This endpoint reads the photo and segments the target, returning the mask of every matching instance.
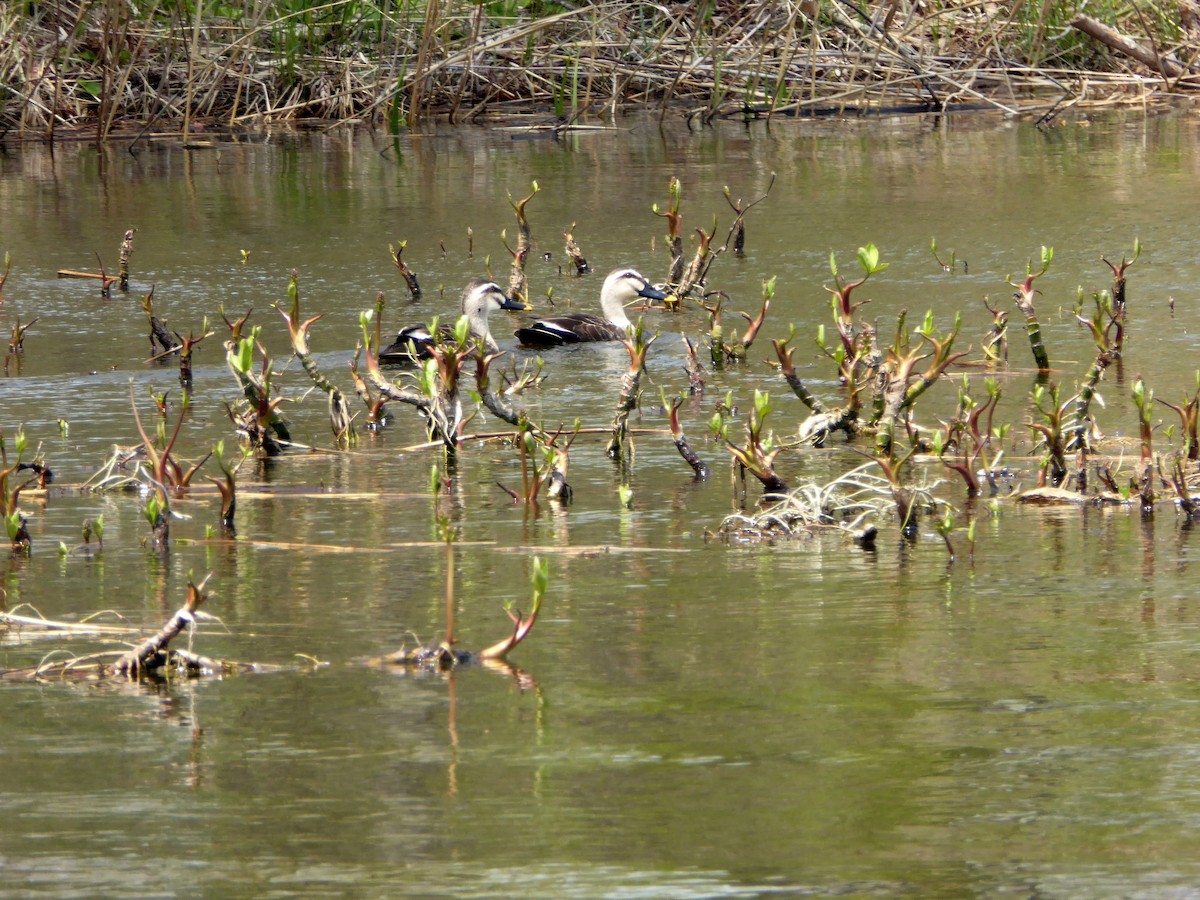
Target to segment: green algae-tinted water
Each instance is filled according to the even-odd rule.
[[[1069,389],[1091,360],[1090,340],[1070,315],[1076,295],[1109,285],[1102,261],[1146,247],[1130,276],[1130,345],[1103,385],[1099,424],[1129,461],[1137,426],[1128,388],[1137,373],[1164,399],[1181,403],[1200,364],[1194,200],[1200,169],[1196,122],[1177,117],[1072,123],[1048,133],[988,119],[672,130],[637,121],[557,140],[467,129],[407,137],[269,134],[193,152],[175,146],[12,148],[0,160],[0,249],[13,258],[1,316],[6,324],[40,317],[0,383],[0,429],[9,440],[20,422],[58,475],[50,497],[25,497],[35,555],[1,566],[8,607],[71,620],[107,609],[151,630],[181,602],[188,573],[212,573],[211,614],[192,646],[209,655],[284,664],[273,673],[155,687],[84,683],[0,684],[0,892],[11,895],[722,897],[739,896],[1177,895],[1197,883],[1198,623],[1193,597],[1195,538],[1167,506],[1149,521],[1128,510],[1040,510],[978,504],[974,557],[960,528],[955,563],[929,525],[911,546],[886,521],[873,554],[829,536],[759,545],[708,538],[737,506],[726,452],[707,437],[706,422],[727,391],[744,411],[755,389],[771,391],[777,432],[794,433],[803,409],[766,361],[794,322],[800,372],[820,395],[837,402],[833,371],[810,342],[828,313],[829,253],[852,275],[856,247],[874,241],[891,267],[858,293],[888,335],[899,309],[963,317],[962,341],[977,348],[991,315],[1044,244],[1056,250],[1038,302],[1056,379]],[[581,435],[570,453],[574,505],[528,512],[495,485],[520,486],[520,459],[502,445],[467,442],[451,497],[430,497],[431,451],[411,410],[349,453],[299,453],[243,471],[237,542],[205,542],[219,504],[209,488],[178,502],[169,558],[150,554],[138,497],[78,491],[116,444],[136,443],[129,382],[149,418],[149,389],[179,391],[173,368],[151,364],[139,299],[153,284],[156,311],[183,334],[250,308],[277,365],[297,440],[328,448],[323,399],[309,393],[277,312],[295,269],[320,365],[347,391],[359,313],[385,292],[388,327],[452,313],[460,284],[489,271],[504,280],[516,227],[509,202],[540,186],[528,209],[536,246],[528,270],[537,305],[596,307],[599,279],[568,279],[560,232],[570,224],[596,272],[631,263],[656,280],[666,274],[665,222],[651,213],[675,175],[683,182],[685,227],[727,231],[732,217],[721,190],[749,201],[767,188],[748,218],[747,257],[719,257],[709,283],[731,295],[726,328],[759,309],[762,280],[776,277],[776,299],[747,365],[708,373],[708,392],[680,410],[689,438],[715,474],[698,483],[663,434],[637,436],[627,509],[601,436]],[[472,668],[442,678],[383,672],[354,662],[441,635],[446,561],[435,532],[439,515],[456,522],[457,637],[477,649],[506,633],[505,602],[527,607],[531,558],[550,560],[551,588],[533,637],[512,656],[519,672]],[[619,346],[591,346],[546,354],[546,383],[516,399],[545,425],[607,426],[628,358]],[[195,395],[178,446],[191,459],[234,437],[222,405],[237,398],[217,335],[197,350]],[[683,332],[701,342],[708,321],[694,309],[671,319],[654,312],[648,398],[685,389]],[[1010,463],[1031,483],[1028,347],[1014,326],[1000,418],[1011,423]],[[125,228],[137,226],[131,295],[101,301],[91,283],[55,278],[57,269],[113,268]],[[10,668],[112,645],[7,632],[0,640],[0,665]],[[791,484],[826,480],[862,461],[839,445],[783,454],[778,470]],[[410,301],[387,253],[400,240],[426,294]],[[57,554],[79,543],[82,521],[104,515],[103,552]],[[533,358],[510,338],[520,316],[495,315],[492,329],[518,365]],[[967,516],[960,486],[926,462],[925,474]],[[953,411],[951,383],[921,401],[930,420]],[[970,267],[947,277],[928,252],[931,239]],[[662,432],[667,419],[647,408],[636,426]],[[502,422],[480,415],[471,433],[505,430]]]

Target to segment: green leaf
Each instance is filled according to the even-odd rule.
[[[948,509],[944,516],[937,525],[937,530],[940,535],[946,536],[953,532],[955,521]]]
[[[928,337],[932,335],[934,331],[934,322],[932,310],[930,308],[926,313],[922,324],[917,332],[923,336]]]
[[[768,393],[760,391],[756,389],[754,399],[755,411],[760,421],[764,419],[771,410]]]
[[[245,338],[241,338],[236,349],[236,354],[230,358],[240,374],[246,375],[251,371],[253,364],[253,356],[254,346],[252,340]]]
[[[148,522],[152,528],[156,526],[161,512],[161,506],[156,495],[152,495],[144,507],[144,514]]]
[[[419,374],[419,383],[421,388],[425,395],[431,398],[436,396],[437,374],[437,362],[433,359],[428,359],[423,362]]]
[[[869,244],[864,247],[860,247],[857,252],[857,258],[860,266],[865,272],[869,274],[874,271],[879,261],[879,255],[878,250],[873,244]]]
[[[532,560],[531,582],[534,592],[535,597],[541,597],[547,589],[548,585],[548,561],[545,561],[535,556]]]
[[[857,253],[857,256],[860,266],[868,276],[884,270],[888,267],[888,264],[879,262],[879,252],[876,246],[872,243],[868,243],[865,247],[860,247]]]
[[[454,333],[456,342],[461,346],[466,344],[470,335],[470,325],[468,317],[464,315],[459,317],[455,324]]]

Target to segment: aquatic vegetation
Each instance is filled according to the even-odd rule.
[[[821,447],[831,433],[841,431],[852,437],[866,431],[874,433],[877,454],[890,456],[897,427],[907,427],[917,400],[942,377],[949,367],[967,354],[952,350],[961,326],[961,316],[956,316],[953,328],[944,334],[936,333],[932,312],[928,312],[914,334],[919,340],[915,345],[906,329],[906,312],[900,311],[892,344],[881,350],[874,326],[855,317],[865,301],[853,301],[853,292],[864,285],[871,277],[887,269],[874,244],[867,244],[856,252],[863,277],[847,282],[840,273],[834,254],[829,257],[834,286],[824,286],[833,296],[831,303],[837,340],[827,344],[824,325],[817,332],[817,347],[834,363],[847,400],[843,406],[828,410],[796,374],[793,348],[794,328],[786,339],[773,341],[782,374],[796,396],[809,408],[811,415],[800,425],[799,440]]]
[[[1131,481],[1131,488],[1136,488],[1141,504],[1143,512],[1152,512],[1154,507],[1154,464],[1152,411],[1153,407],[1153,391],[1147,388],[1142,378],[1138,376],[1133,385],[1131,391],[1138,415],[1140,446],[1140,464]]]
[[[401,241],[396,245],[388,244],[388,250],[394,264],[414,300],[420,298],[422,292],[417,275],[402,258],[402,254],[407,245],[407,241]]]
[[[1065,450],[1087,452],[1092,449],[1089,437],[1094,428],[1090,408],[1096,394],[1097,386],[1108,367],[1120,358],[1120,352],[1112,333],[1114,328],[1120,333],[1120,326],[1112,304],[1112,298],[1105,292],[1093,293],[1094,311],[1090,319],[1076,314],[1077,320],[1087,326],[1092,335],[1097,351],[1092,365],[1071,405],[1071,415],[1068,423]]]
[[[935,238],[930,241],[930,251],[938,265],[944,272],[953,273],[957,271],[958,261],[953,250],[947,259],[943,259],[938,253],[936,239]],[[961,260],[964,275],[968,273],[968,264],[966,260]]]
[[[1184,468],[1182,458],[1177,455],[1172,460],[1169,470],[1164,471],[1161,457],[1158,461],[1159,475],[1165,485],[1171,488],[1174,492],[1178,501],[1180,509],[1188,523],[1200,520],[1200,501],[1193,497]]]
[[[182,338],[176,333],[167,328],[166,321],[155,314],[153,300],[155,287],[151,286],[150,290],[141,298],[141,306],[146,315],[150,331],[151,359],[157,359],[180,351],[182,344]]]
[[[878,369],[875,410],[872,422],[876,429],[875,449],[878,453],[891,454],[896,426],[913,408],[916,402],[946,371],[954,362],[966,356],[966,352],[951,352],[961,326],[961,316],[956,315],[953,330],[940,336],[935,335],[932,312],[927,312],[923,323],[915,332],[922,341],[917,347],[912,346],[910,337],[905,328],[905,315],[899,315],[895,339]],[[915,371],[919,364],[929,360],[923,372]]]
[[[705,276],[714,254],[712,243],[716,230],[716,222],[714,217],[713,227],[707,232],[701,227],[695,227],[696,239],[696,249],[681,278],[678,285],[673,288],[673,294],[678,297],[689,296],[693,290],[702,289],[705,283]]]
[[[1182,442],[1181,455],[1190,461],[1200,459],[1200,399],[1200,370],[1196,370],[1196,388],[1192,396],[1188,398],[1179,406],[1158,398],[1158,402],[1172,410],[1180,417]]]
[[[716,437],[722,440],[734,460],[742,487],[742,494],[745,494],[745,474],[748,472],[761,482],[765,495],[785,494],[790,489],[774,470],[774,462],[783,448],[776,440],[772,432],[764,432],[767,417],[772,410],[769,394],[756,390],[752,409],[744,424],[745,444],[735,444],[730,435],[730,425],[719,411],[710,419],[710,427]]]
[[[629,355],[630,364],[622,379],[622,384],[612,425],[612,434],[606,450],[608,457],[615,460],[627,457],[630,451],[628,418],[639,402],[641,380],[644,374],[647,352],[659,335],[646,337],[644,327],[644,320],[639,317],[623,343]]]
[[[444,517],[438,517],[437,527],[445,548],[446,586],[445,591],[445,608],[446,628],[443,638],[426,646],[404,647],[388,655],[367,661],[372,665],[390,667],[395,666],[436,672],[449,670],[474,663],[503,663],[511,652],[528,637],[536,623],[548,585],[548,564],[535,557],[531,561],[532,600],[529,614],[524,614],[510,605],[505,605],[505,611],[514,625],[509,635],[477,653],[456,649],[455,626],[455,564],[454,545],[460,535]]]
[[[1039,490],[1021,493],[1025,502],[1117,502],[1135,496],[1146,509],[1172,496],[1187,519],[1200,518],[1195,498],[1200,477],[1191,461],[1200,456],[1200,374],[1195,397],[1167,405],[1180,417],[1182,448],[1173,456],[1152,444],[1154,392],[1140,379],[1133,385],[1142,449],[1139,466],[1125,467],[1106,453],[1122,445],[1101,435],[1094,412],[1107,369],[1120,360],[1116,340],[1126,331],[1113,294],[1094,292],[1092,308],[1084,315],[1082,290],[1076,319],[1092,336],[1096,354],[1071,398],[1041,372],[1024,406],[1027,384],[1001,392],[1001,375],[1018,380],[1021,371],[1006,371],[1008,314],[983,300],[992,320],[980,354],[961,340],[963,315],[941,326],[931,310],[914,323],[903,309],[881,311],[877,318],[865,315],[864,285],[875,285],[890,266],[872,242],[858,248],[853,276],[830,253],[825,326],[816,329],[812,360],[799,360],[795,329],[771,335],[780,288],[774,276],[761,281],[761,308],[738,313],[746,327],[727,328],[734,302],[718,281],[725,273],[713,262],[730,246],[740,254],[745,246],[745,214],[768,195],[748,203],[722,192],[736,218],[723,248],[713,228],[700,228],[690,265],[683,255],[681,185],[672,179],[666,212],[668,238],[679,250],[678,292],[698,296],[708,314],[708,353],[715,382],[729,392],[710,422],[719,452],[728,453],[737,514],[726,518],[719,533],[730,540],[772,540],[827,531],[869,548],[883,526],[895,522],[911,555],[917,536],[940,539],[951,559],[976,543],[974,498],[988,492],[997,505],[1009,502],[1013,481],[1032,467],[1014,439],[1010,447],[1002,393],[1036,437]],[[354,357],[348,361],[354,387],[367,410],[367,428],[380,429],[394,401],[414,407],[429,441],[395,448],[388,432],[369,437],[372,444],[397,456],[432,452],[441,456],[431,468],[434,525],[446,545],[445,636],[376,660],[381,665],[442,671],[473,661],[501,659],[530,634],[545,595],[544,566],[536,583],[531,614],[509,610],[512,634],[476,654],[458,647],[455,545],[460,529],[472,514],[473,486],[484,485],[486,503],[495,505],[495,483],[525,511],[501,510],[532,532],[549,524],[562,529],[570,553],[567,519],[590,517],[587,528],[612,527],[623,542],[642,538],[636,529],[654,495],[633,471],[633,435],[668,436],[691,473],[680,471],[677,495],[666,501],[684,507],[688,492],[712,490],[696,483],[711,475],[703,443],[693,447],[684,434],[706,418],[713,404],[702,404],[706,375],[699,358],[703,314],[691,307],[669,320],[690,331],[670,366],[647,371],[648,351],[656,339],[646,317],[634,323],[626,315],[624,302],[639,296],[667,301],[665,294],[635,272],[620,268],[608,278],[630,281],[609,335],[622,342],[630,365],[596,353],[598,380],[621,377],[615,412],[606,400],[579,412],[601,420],[548,427],[540,409],[573,395],[558,375],[572,370],[531,354],[506,354],[468,315],[444,325],[436,319],[423,326],[429,349],[415,369],[385,375],[379,366],[390,348],[382,348],[383,294],[361,315]],[[305,319],[295,270],[289,282],[287,303],[277,306],[299,365],[276,370],[259,327],[250,327],[250,312],[231,322],[225,356],[240,392],[228,413],[242,439],[242,460],[227,458],[224,441],[190,468],[176,454],[193,402],[210,400],[187,392],[175,419],[166,393],[153,394],[157,423],[145,425],[131,388],[134,419],[143,443],[135,450],[115,449],[98,485],[111,488],[122,484],[143,489],[139,500],[154,546],[165,552],[172,523],[172,508],[211,455],[218,470],[206,478],[220,499],[219,525],[207,523],[205,534],[232,536],[240,504],[243,518],[258,526],[266,517],[246,519],[248,505],[273,492],[238,482],[241,461],[279,454],[292,443],[280,407],[305,378],[329,397],[329,424],[339,450],[360,450],[347,400],[309,345],[319,314]],[[495,302],[490,308],[511,308],[508,292],[522,299],[531,292],[525,265],[534,250],[528,204],[540,189],[519,200],[509,197],[519,227],[507,292],[491,282],[471,282]],[[567,476],[574,452],[578,478],[587,453],[604,454],[618,462],[611,484],[602,485],[600,511],[565,508],[574,495]],[[1024,281],[1010,284],[1026,317],[1035,358],[1049,365],[1032,304],[1054,251],[1044,249],[1040,269],[1029,263]],[[192,348],[210,335],[205,318],[200,337],[175,335],[154,313],[154,287],[142,302],[155,346],[189,361]],[[784,417],[767,389],[771,375],[751,349],[770,335],[779,376],[804,406],[799,416]],[[354,494],[386,526],[393,507],[385,506],[413,489],[400,478]],[[649,378],[657,380],[665,427],[632,428]],[[413,267],[401,255],[412,252],[406,242],[388,247],[398,272],[415,298],[420,290]],[[286,461],[258,467],[263,483],[285,468],[290,475],[321,455],[292,453]],[[572,226],[562,230],[573,271],[558,274],[580,276],[588,270]],[[951,489],[932,479],[946,470],[965,486],[967,500],[961,509],[950,506]],[[340,547],[333,538],[320,551],[377,554],[400,545]],[[296,427],[324,426],[320,409],[295,407]],[[320,486],[299,494],[305,503],[336,493],[323,472]],[[371,463],[368,452],[337,452],[346,470]],[[818,397],[800,377],[803,365],[823,369],[811,383],[831,398]],[[507,426],[491,433],[470,426],[490,413]],[[813,453],[839,431],[850,449]],[[221,541],[220,552],[242,553],[255,540]],[[747,473],[762,485],[762,497],[746,502]],[[929,247],[939,265],[957,272],[958,259],[941,257],[935,241]],[[541,522],[539,504],[551,499],[563,503]],[[1107,265],[1121,279],[1135,259]],[[927,256],[918,267],[926,284],[944,283],[929,275]],[[187,525],[177,525],[176,546],[187,546]],[[305,552],[303,543],[271,545],[290,552]],[[691,537],[688,525],[676,526],[672,539]],[[415,357],[415,338],[396,341]],[[461,456],[482,449],[469,470]],[[162,645],[146,665],[162,666]],[[117,671],[141,670],[143,663],[123,663]],[[860,453],[871,461],[860,466],[847,454]],[[744,412],[735,410],[732,397],[741,392]],[[202,496],[212,520],[212,491]],[[532,271],[551,271],[554,265],[529,266]],[[548,385],[538,397],[521,394]],[[812,468],[822,470],[820,478],[805,477]]]
[[[248,456],[245,452],[237,465],[231,466],[226,460],[224,454],[224,442],[220,441],[213,449],[212,455],[223,477],[220,479],[210,476],[208,478],[218,490],[221,500],[220,523],[222,528],[227,535],[232,536],[236,531],[235,521],[236,509],[236,487],[235,476],[238,469]]]
[[[836,346],[827,347],[823,326],[817,336],[817,347],[836,364],[840,380],[846,393],[847,403],[843,408],[814,413],[801,427],[802,438],[818,445],[832,432],[841,430],[853,433],[860,429],[859,414],[862,407],[862,395],[870,378],[871,371],[877,368],[882,355],[876,346],[875,331],[868,323],[855,323],[855,315],[865,301],[852,301],[853,292],[864,285],[873,276],[885,270],[889,265],[880,261],[878,251],[873,243],[858,249],[857,260],[863,272],[862,278],[848,283],[841,276],[834,253],[830,255],[830,270],[835,282],[832,288],[826,285],[825,289],[833,295],[832,308],[838,339]],[[796,392],[804,402],[805,389]],[[797,390],[794,379],[788,382]],[[781,356],[781,365],[788,369]]]
[[[7,376],[14,367],[19,373],[21,360],[24,352],[24,342],[25,336],[29,329],[39,320],[36,316],[22,325],[19,319],[14,322],[11,330],[8,350],[4,362],[4,371]]]
[[[1123,254],[1120,263],[1114,263],[1103,256],[1099,257],[1111,270],[1113,277],[1112,302],[1113,318],[1116,330],[1112,342],[1115,352],[1120,353],[1123,348],[1125,332],[1126,314],[1126,299],[1127,271],[1140,258],[1142,247],[1139,239],[1135,238],[1132,259],[1127,260]]]
[[[1008,360],[1008,344],[1007,335],[1008,313],[991,305],[989,299],[985,297],[982,303],[994,319],[981,344],[981,349],[984,355],[985,362],[990,365],[1006,364]]]
[[[591,269],[575,238],[576,222],[563,230],[564,245],[565,252],[572,265],[576,275],[581,276],[591,273]],[[0,288],[2,288],[2,282],[0,282]]]
[[[665,391],[660,389],[663,406],[668,411],[670,430],[676,449],[692,469],[697,479],[706,479],[710,473],[708,466],[699,457],[691,447],[686,438],[679,420],[679,409],[683,402],[683,397],[674,397],[669,400],[666,396]]]
[[[346,400],[341,390],[324,376],[311,354],[308,342],[308,330],[323,314],[301,321],[298,281],[297,273],[293,270],[288,288],[291,304],[290,313],[276,307],[287,323],[293,351],[315,386],[327,394],[330,425],[338,447],[354,447],[357,443],[357,436]]]
[[[1001,448],[992,452],[994,441],[997,446],[1009,430],[1006,425],[994,427],[993,420],[1002,392],[995,378],[988,378],[984,384],[988,399],[980,404],[970,394],[970,379],[964,375],[958,393],[958,406],[955,416],[944,424],[942,429],[934,432],[931,448],[945,466],[962,477],[969,497],[978,496],[981,492],[980,477],[986,481],[993,496],[1002,492],[1001,481],[1004,475],[1000,465],[1004,452]]]
[[[20,512],[19,501],[21,492],[35,482],[44,483],[49,469],[36,462],[32,465],[23,463],[22,459],[28,447],[28,441],[23,428],[18,428],[14,437],[15,460],[10,463],[4,435],[0,434],[0,500],[3,504],[2,511],[12,554],[18,556],[29,556],[31,552],[31,540],[27,527],[27,518]],[[35,472],[35,476],[19,484],[14,483],[19,472],[31,468],[41,468],[42,472]]]
[[[387,379],[380,370],[373,347],[378,340],[378,325],[372,337],[371,330],[374,314],[363,314],[360,318],[362,342],[367,369],[365,380],[381,397],[415,406],[425,421],[430,441],[440,441],[448,454],[455,453],[461,441],[464,427],[471,417],[464,408],[460,394],[460,379],[467,360],[482,357],[481,340],[471,336],[470,319],[465,315],[459,317],[451,331],[440,329],[436,317],[427,330],[433,339],[428,346],[428,358],[422,360],[415,373],[403,373],[401,377],[412,382],[414,387],[402,387]]]
[[[762,283],[762,308],[758,315],[753,317],[743,311],[739,313],[748,323],[745,331],[740,338],[735,330],[726,341],[721,323],[721,309],[723,301],[728,298],[721,292],[712,292],[704,296],[706,301],[711,297],[717,297],[716,302],[711,304],[704,303],[710,318],[710,356],[715,366],[719,367],[728,362],[744,362],[747,358],[748,353],[764,323],[775,293],[776,278],[772,277]]]
[[[752,201],[745,203],[740,197],[735,203],[728,185],[723,186],[723,195],[734,212],[735,216],[725,243],[727,249],[731,244],[735,256],[740,257],[744,256],[746,236],[745,225],[745,216],[753,208],[765,200],[769,195],[776,181],[776,173],[772,172],[766,188],[762,194]]]
[[[894,448],[889,446],[888,451],[875,450],[874,460],[883,473],[895,503],[896,514],[903,536],[914,540],[919,532],[918,523],[918,515],[921,505],[920,500],[904,479],[904,469],[918,449],[913,446],[903,456],[896,458]],[[933,505],[932,495],[928,495],[927,507]]]
[[[688,393],[692,396],[698,396],[703,395],[705,388],[705,380],[704,371],[700,361],[694,344],[686,334],[681,336],[686,349],[686,360],[684,364],[684,370],[688,377]]]
[[[56,277],[60,279],[66,278],[98,280],[100,284],[100,293],[102,298],[106,299],[110,298],[110,289],[113,284],[117,284],[123,292],[127,290],[129,273],[128,263],[132,253],[133,237],[137,229],[129,229],[125,233],[119,249],[119,271],[117,275],[110,275],[107,271],[104,263],[99,254],[95,254],[100,272],[96,273],[67,269],[57,270]]]
[[[656,202],[652,207],[653,213],[667,220],[667,244],[671,259],[665,283],[675,297],[680,297],[684,293],[681,289],[684,262],[683,257],[681,228],[682,224],[681,202],[682,188],[678,178],[673,175],[668,184],[668,202],[665,210],[661,209]]]
[[[4,258],[4,265],[3,270],[0,274],[0,306],[4,301],[3,289],[11,272],[12,263],[11,254],[5,251]]]
[[[269,456],[278,456],[286,445],[292,441],[285,417],[278,411],[285,398],[281,396],[272,396],[272,362],[259,342],[259,326],[252,328],[248,336],[242,336],[249,312],[234,322],[224,319],[230,330],[230,338],[226,343],[226,359],[228,367],[240,386],[243,397],[234,403],[226,405],[226,411],[237,432],[252,451]],[[255,352],[257,348],[260,358],[259,368],[255,372]]]
[[[201,335],[196,338],[193,331],[181,339],[179,367],[179,377],[181,385],[186,389],[193,387],[192,355],[196,346],[209,337],[213,336],[216,332],[208,330],[208,318],[204,318],[201,328]]]
[[[540,190],[537,181],[533,181],[531,193],[519,201],[508,195],[508,199],[516,216],[518,228],[517,248],[508,248],[512,258],[509,282],[508,296],[511,300],[529,307],[527,277],[525,269],[526,261],[532,245],[532,235],[526,212],[527,205]]]
[[[1044,246],[1041,248],[1040,269],[1034,273],[1032,260],[1027,263],[1025,279],[1019,283],[1006,279],[1012,287],[1017,288],[1013,298],[1019,310],[1025,318],[1027,334],[1035,361],[1040,373],[1048,374],[1050,370],[1049,358],[1041,334],[1041,329],[1034,303],[1037,291],[1034,286],[1035,281],[1047,273],[1053,258],[1053,248]]]
[[[118,270],[118,288],[123,292],[127,291],[129,286],[129,263],[133,250],[133,239],[138,229],[132,228],[126,231],[119,249]]]
[[[143,425],[131,381],[130,386],[130,400],[137,429],[142,441],[142,456],[151,464],[147,473],[139,460],[136,472],[148,485],[150,493],[142,510],[152,530],[152,546],[160,553],[166,552],[169,547],[171,508],[168,487],[178,495],[187,490],[194,475],[208,459],[208,455],[185,471],[173,456],[172,452],[187,414],[189,403],[188,393],[184,393],[179,414],[173,431],[168,438],[166,431],[166,404],[165,395],[156,398],[156,405],[160,413],[155,441],[150,438]]]
[[[1067,430],[1066,426],[1071,408],[1074,404],[1072,400],[1061,402],[1059,387],[1052,382],[1048,385],[1036,383],[1031,393],[1031,399],[1038,418],[1027,423],[1029,428],[1040,437],[1040,444],[1043,454],[1038,470],[1038,487],[1052,486],[1059,488],[1067,474],[1066,452]]]
[[[208,454],[185,470],[181,464],[174,456],[173,451],[190,406],[189,394],[184,391],[174,429],[168,437],[166,420],[167,410],[167,394],[151,395],[158,412],[158,419],[153,440],[147,433],[143,425],[134,394],[133,381],[130,385],[130,400],[137,429],[142,442],[140,458],[149,462],[149,471],[145,473],[149,486],[162,492],[164,508],[166,504],[165,495],[168,489],[179,495],[187,490],[194,476],[208,459]],[[139,472],[143,467],[139,460],[138,465]]]

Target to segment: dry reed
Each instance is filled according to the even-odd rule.
[[[438,0],[397,4],[353,0],[202,3],[151,2],[133,14],[128,3],[5,4],[0,13],[0,133],[9,138],[119,137],[242,130],[273,122],[367,123],[399,130],[443,115],[452,121],[514,119],[549,128],[568,126],[584,115],[612,115],[629,106],[652,107],[707,122],[719,117],[761,117],[980,107],[1009,112],[1052,109],[1065,104],[1104,104],[1176,94],[1192,86],[1200,56],[1200,13],[1192,0],[1179,5],[1177,21],[1158,11],[1153,19],[1109,9],[1111,23],[1166,66],[1149,67],[1084,35],[1063,2],[1002,4],[786,0],[776,3],[637,4],[615,0],[585,5]]]

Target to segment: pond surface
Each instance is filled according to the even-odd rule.
[[[209,656],[283,665],[268,673],[146,687],[75,680],[0,684],[0,894],[7,896],[456,896],[460,897],[1177,896],[1200,882],[1200,612],[1194,602],[1198,541],[1169,504],[1147,519],[1130,510],[975,505],[975,553],[965,553],[966,495],[934,462],[915,470],[957,508],[956,562],[928,523],[912,544],[887,520],[873,553],[833,535],[764,544],[713,539],[725,515],[743,510],[725,452],[705,426],[727,391],[744,412],[758,389],[772,392],[776,433],[793,435],[805,412],[772,367],[770,342],[796,325],[799,373],[829,402],[839,402],[833,368],[811,340],[829,317],[829,254],[853,278],[856,248],[873,241],[890,266],[857,294],[886,335],[903,307],[914,325],[929,308],[944,331],[958,311],[974,358],[990,321],[983,299],[1012,308],[1010,286],[1047,244],[1056,251],[1038,302],[1055,377],[1069,394],[1094,352],[1070,311],[1077,294],[1111,286],[1104,263],[1146,248],[1130,273],[1128,350],[1104,382],[1097,422],[1126,473],[1137,455],[1133,376],[1176,404],[1194,388],[1200,315],[1195,199],[1200,191],[1200,121],[1181,116],[1070,122],[1050,130],[980,118],[673,129],[635,120],[559,139],[469,128],[411,136],[268,134],[188,151],[177,145],[12,147],[0,158],[0,248],[13,259],[2,308],[5,325],[39,317],[0,383],[0,427],[10,448],[19,423],[57,474],[50,496],[23,495],[34,555],[2,563],[8,610],[156,629],[182,601],[189,573],[212,573],[210,613],[191,646]],[[571,506],[515,506],[496,483],[520,489],[520,456],[503,444],[467,441],[451,494],[433,497],[423,425],[407,407],[350,453],[332,453],[324,402],[293,360],[278,313],[295,269],[317,359],[346,392],[360,313],[386,294],[385,329],[454,312],[460,285],[489,271],[505,281],[517,226],[508,200],[541,189],[527,207],[535,243],[528,270],[536,304],[596,308],[601,274],[626,263],[664,278],[668,179],[681,178],[685,232],[714,226],[721,242],[733,218],[721,189],[748,202],[768,189],[747,217],[747,256],[720,255],[709,284],[730,294],[727,330],[759,309],[763,280],[776,277],[776,300],[746,365],[706,371],[707,391],[680,410],[685,431],[714,474],[700,483],[675,452],[655,398],[685,391],[683,333],[704,345],[704,315],[646,313],[658,331],[624,507],[602,435],[582,434],[570,452]],[[138,496],[80,490],[117,445],[137,444],[129,384],[148,423],[151,390],[170,390],[173,424],[180,394],[174,363],[152,364],[140,299],[153,284],[155,310],[184,335],[215,323],[222,332],[197,348],[195,390],[177,449],[190,460],[235,437],[223,407],[239,395],[224,360],[221,308],[232,318],[250,308],[276,365],[296,440],[321,449],[242,468],[236,541],[206,540],[220,503],[206,482],[177,504],[169,556],[151,553]],[[435,522],[445,514],[461,529],[454,557],[458,641],[477,650],[508,632],[504,604],[528,605],[531,559],[549,559],[550,585],[541,620],[506,672],[475,666],[440,676],[384,671],[359,662],[443,634],[446,560]],[[516,398],[537,422],[602,429],[610,423],[627,357],[618,345],[545,352],[545,384]],[[1009,463],[1032,485],[1037,462],[1029,430],[1030,348],[1014,324],[999,420],[1010,423]],[[0,668],[113,648],[111,639],[0,635]],[[784,452],[777,466],[789,484],[822,483],[864,461],[836,440],[829,449]],[[93,282],[55,278],[59,269],[112,270],[127,227],[137,227],[130,294],[103,301]],[[560,233],[570,224],[598,277],[568,278]],[[510,335],[524,314],[495,313],[492,325],[511,365],[533,359]],[[410,301],[387,253],[399,241],[426,294]],[[958,374],[922,400],[919,418],[951,415]],[[103,551],[77,549],[84,519],[105,517]],[[970,267],[947,276],[931,257],[930,239]],[[1178,445],[1165,406],[1157,447]],[[470,434],[508,430],[482,414]]]

